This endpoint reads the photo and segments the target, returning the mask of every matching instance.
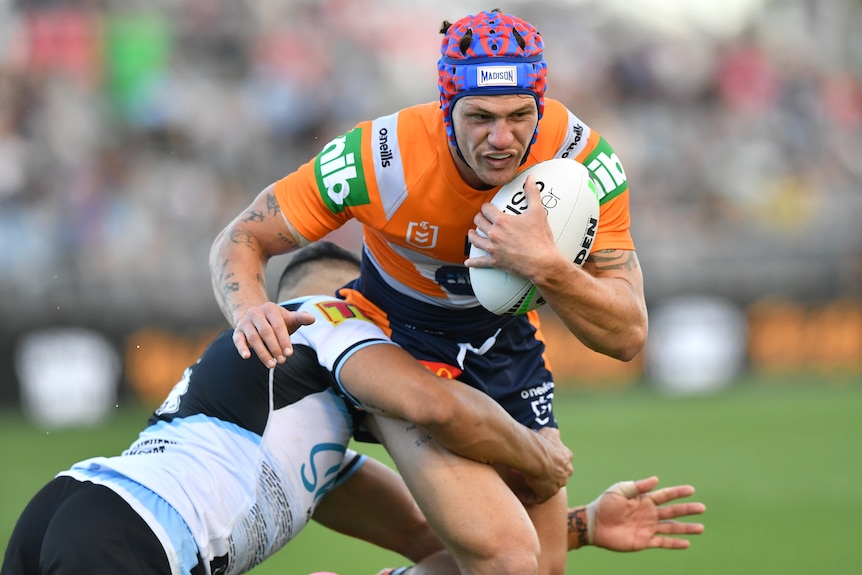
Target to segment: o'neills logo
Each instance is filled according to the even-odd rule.
[[[477,69],[477,84],[480,87],[493,86],[517,86],[517,68],[514,66],[479,66]]]

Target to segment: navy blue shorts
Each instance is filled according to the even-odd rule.
[[[545,365],[543,357],[544,345],[534,337],[535,330],[524,317],[518,319],[481,341],[460,341],[409,328],[397,322],[390,322],[391,338],[438,375],[455,378],[486,393],[497,401],[516,420],[530,428],[557,427],[552,408],[554,385],[552,375]]]
[[[529,428],[558,427],[552,408],[554,392],[553,377],[545,362],[545,345],[537,336],[537,328],[528,316],[498,316],[481,308],[450,310],[406,298],[387,285],[370,266],[364,266],[362,278],[339,291],[339,295],[364,310],[371,304],[377,308],[369,315],[387,331],[392,339],[438,375],[457,379],[486,393],[497,401],[516,420]]]

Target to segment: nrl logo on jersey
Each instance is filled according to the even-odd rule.
[[[362,129],[354,129],[344,135],[330,141],[316,157],[314,163],[314,170],[319,192],[324,202],[333,213],[343,212],[346,206],[356,206],[370,203],[363,170],[361,154]]]
[[[437,243],[439,229],[437,225],[432,225],[425,221],[420,222],[410,222],[407,229],[406,240],[409,244],[421,249],[433,249]]]

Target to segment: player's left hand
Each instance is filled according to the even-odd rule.
[[[588,506],[588,515],[591,526],[592,543],[606,549],[623,552],[637,551],[649,548],[685,549],[690,546],[690,540],[672,537],[667,535],[695,535],[704,532],[704,524],[674,521],[678,518],[705,513],[704,503],[694,502],[667,504],[672,501],[693,495],[695,491],[694,487],[687,485],[672,486],[652,491],[658,484],[658,478],[654,476],[646,479],[621,482],[613,485]]]

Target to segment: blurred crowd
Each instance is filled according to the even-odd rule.
[[[440,20],[462,17],[467,3],[381,0],[132,1],[5,1],[0,5],[0,323],[7,332],[54,321],[133,325],[151,321],[179,325],[217,325],[221,318],[212,296],[207,268],[208,249],[217,232],[264,187],[309,159],[325,142],[363,120],[436,97],[436,63]],[[621,157],[631,185],[634,231],[651,301],[684,293],[716,293],[744,305],[771,293],[812,300],[859,294],[862,276],[862,26],[862,5],[850,0],[769,2],[745,28],[730,36],[666,32],[604,9],[601,2],[512,2],[502,7],[531,20],[545,37],[550,93],[608,138]],[[348,231],[341,239],[355,247],[358,235]]]

